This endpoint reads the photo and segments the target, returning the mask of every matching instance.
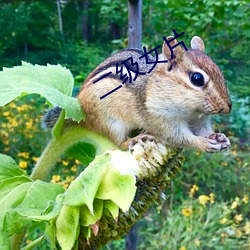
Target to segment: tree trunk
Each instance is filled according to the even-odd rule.
[[[131,48],[141,48],[142,46],[142,0],[129,0],[128,3],[128,11],[129,15],[128,22],[128,47]]]
[[[57,9],[58,13],[59,25],[59,29],[62,36],[63,36],[63,26],[62,17],[60,4],[60,0],[57,0]]]
[[[137,234],[137,224],[134,224],[131,228],[129,233],[127,234],[125,244],[125,249],[128,250],[136,250]]]
[[[86,41],[89,39],[88,18],[88,14],[89,0],[83,0],[82,3],[82,14],[83,12],[82,17],[82,39]]]

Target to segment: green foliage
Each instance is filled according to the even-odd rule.
[[[59,65],[55,66],[51,65],[46,66],[34,66],[30,64],[23,62],[22,66],[18,66],[11,69],[4,68],[2,72],[0,72],[1,83],[0,84],[0,105],[2,106],[8,103],[13,100],[17,97],[21,95],[30,94],[35,93],[47,98],[48,102],[56,106],[62,107],[66,112],[65,118],[71,118],[74,120],[78,121],[78,122],[84,118],[82,109],[77,99],[71,97],[73,89],[74,81],[70,71],[63,67]],[[8,85],[8,88],[5,87]]]
[[[1,249],[9,249],[10,247],[9,237],[15,233],[21,233],[24,227],[29,224],[29,220],[25,217],[30,214],[36,215],[43,212],[50,200],[54,200],[56,196],[64,191],[61,185],[46,183],[39,181],[32,182],[25,172],[20,169],[14,161],[13,159],[5,155],[0,154],[1,162],[0,167],[1,179],[0,183],[1,189],[1,194],[0,201],[2,205],[0,215],[0,224],[1,236],[0,241],[1,245]]]
[[[249,245],[248,238],[250,226],[249,222],[245,216],[247,214],[243,211],[247,209],[247,204],[241,200],[237,200],[237,209],[231,204],[215,201],[208,196],[204,195],[200,195],[198,199],[194,199],[186,198],[182,205],[180,205],[176,210],[168,210],[164,213],[155,213],[150,217],[146,217],[146,221],[149,226],[144,225],[145,229],[140,232],[142,239],[139,244],[138,249],[148,249],[152,250],[161,249],[165,249],[169,250],[174,249],[229,249],[248,249]]]

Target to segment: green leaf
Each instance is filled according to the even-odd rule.
[[[20,214],[28,216],[29,218],[37,221],[44,221],[48,222],[54,220],[59,214],[63,205],[61,204],[56,203],[51,211],[47,213],[43,212],[43,214],[41,215],[27,215],[27,213],[25,214],[21,212],[23,211],[19,211]]]
[[[57,249],[55,248],[56,242],[56,230],[55,221],[51,221],[46,227],[45,234],[46,239],[50,242],[51,249]]]
[[[53,137],[57,139],[57,140],[61,138],[63,128],[65,120],[65,111],[66,110],[62,109],[61,113],[52,130],[52,133]]]
[[[110,165],[110,154],[104,154],[96,157],[94,161],[90,163],[90,165],[72,182],[67,190],[66,189],[64,204],[72,206],[78,206],[87,205],[87,206],[93,215],[93,203],[96,193],[106,171]]]
[[[103,199],[111,200],[121,208],[124,212],[128,211],[131,204],[134,198],[136,190],[136,180],[134,176],[129,174],[125,175],[121,175],[118,171],[111,167],[110,167],[105,174],[99,187],[97,194],[96,193],[96,198]]]
[[[27,174],[21,169],[11,157],[6,155],[0,154],[0,181],[3,180],[14,177],[21,176],[25,176],[28,178]]]
[[[3,250],[9,250],[11,249],[10,245],[10,241],[8,235],[8,233],[7,235],[5,231],[3,231],[2,227],[1,229],[1,224],[0,227],[0,249]]]
[[[54,216],[53,219],[59,214],[62,204],[61,206],[63,200],[55,198],[60,194],[64,192],[63,186],[50,183],[46,183],[39,180],[32,182],[30,178],[26,174],[26,173],[19,168],[12,158],[4,155],[0,155],[1,162],[0,165],[0,201],[1,205],[0,216],[0,225],[1,237],[5,239],[2,243],[2,249],[9,245],[9,237],[15,233],[21,233],[23,228],[34,218],[29,218],[26,216],[41,216],[44,211],[50,213],[50,217]],[[50,204],[55,200],[59,203],[55,207]]]
[[[0,202],[2,198],[3,198],[14,189],[18,186],[22,184],[23,183],[27,182],[31,182],[30,178],[29,178],[25,176],[16,176],[18,177],[13,177],[3,180],[0,181]]]
[[[13,68],[4,68],[2,72],[0,72],[0,107],[8,103],[13,100],[18,96],[36,93],[46,98],[51,104],[55,106],[59,106],[65,110],[66,114],[66,118],[71,118],[79,122],[84,116],[81,105],[76,98],[71,97],[73,89],[74,80],[70,71],[64,67],[60,65],[49,65],[45,66],[33,65],[22,61],[22,66],[17,66]]]
[[[89,239],[90,238],[92,233],[92,229],[89,227],[85,227],[81,226],[80,229],[81,234],[84,235],[84,238]]]
[[[11,209],[7,211],[6,211],[4,219],[3,227],[3,231],[5,232],[7,237],[8,237],[14,234],[22,234],[23,232],[23,228],[30,224],[31,222],[28,218],[20,216],[20,215],[15,209]]]
[[[119,208],[113,201],[109,200],[104,200],[104,202],[103,207],[107,209],[108,209],[108,210],[114,219],[118,218],[119,212]]]
[[[61,185],[50,183],[43,182],[39,180],[38,180],[34,182],[33,182],[28,191],[26,196],[23,201],[20,205],[20,207],[26,209],[27,213],[29,208],[30,209],[36,209],[42,212],[46,207],[49,200],[55,200],[56,196],[59,194],[64,193],[64,189]]]
[[[87,165],[91,162],[92,162],[95,157],[96,152],[96,148],[91,144],[83,142],[78,142],[80,143],[75,144],[69,148],[66,152],[66,154],[78,160],[86,165]]]
[[[103,200],[95,199],[93,203],[94,214],[92,214],[86,205],[80,207],[80,225],[83,226],[87,226],[95,224],[102,216],[103,212]]]
[[[61,210],[59,216],[56,221],[56,237],[62,249],[67,250],[71,250],[73,247],[78,237],[79,231],[79,220],[80,208],[78,207],[74,207],[66,205],[64,205]]]
[[[4,197],[1,200],[0,221],[3,220],[4,214],[5,216],[6,211],[12,208],[16,208],[17,206],[21,204],[25,197],[27,193],[27,192],[32,184],[32,182],[27,182],[29,183],[24,183],[20,185],[15,188],[9,193]]]

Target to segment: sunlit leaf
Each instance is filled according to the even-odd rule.
[[[71,250],[74,245],[79,233],[79,220],[80,208],[66,205],[64,205],[61,210],[60,214],[56,221],[56,237],[62,249],[67,250]]]
[[[66,153],[73,158],[78,160],[86,165],[87,165],[93,160],[95,156],[96,150],[94,146],[88,143],[82,142],[80,142],[72,146],[68,149]]]
[[[60,65],[49,65],[45,66],[33,65],[22,61],[22,66],[17,66],[13,68],[4,68],[2,72],[0,72],[0,107],[12,101],[17,97],[29,94],[35,93],[40,95],[46,98],[48,102],[54,106],[58,106],[65,109],[66,114],[66,118],[71,118],[77,121],[83,120],[84,116],[81,105],[76,98],[71,97],[72,95],[74,81],[72,75],[70,71],[64,67]]]
[[[128,210],[134,198],[136,190],[136,185],[135,187],[136,180],[134,176],[129,174],[125,175],[121,175],[118,171],[112,168],[108,168],[108,169],[103,178],[95,198],[111,200],[121,208],[124,212]]]
[[[104,155],[97,156],[93,162],[72,182],[68,189],[65,193],[65,198],[64,203],[71,206],[78,206],[87,205],[87,206],[93,215],[93,203],[96,193],[105,173],[108,168],[110,164],[110,154],[102,154]]]
[[[94,211],[94,215],[93,213],[92,215],[87,206],[82,206],[80,209],[80,225],[83,226],[87,226],[95,224],[102,216],[103,210],[103,200],[95,199],[93,205]]]

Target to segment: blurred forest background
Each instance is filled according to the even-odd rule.
[[[207,154],[192,150],[183,152],[186,158],[183,170],[173,182],[171,189],[166,191],[166,200],[153,206],[144,218],[137,224],[138,232],[137,249],[249,249],[250,243],[249,201],[250,181],[250,157],[249,150],[250,114],[249,110],[250,104],[250,1],[225,0],[221,1],[213,0],[192,1],[188,0],[171,1],[165,0],[143,0],[142,11],[142,45],[151,49],[163,43],[163,36],[173,35],[173,28],[177,33],[186,32],[181,38],[188,47],[192,37],[197,34],[204,40],[207,54],[219,65],[225,75],[233,102],[233,110],[230,115],[214,118],[216,127],[230,137],[232,146],[230,151],[219,154]],[[21,60],[36,64],[61,64],[69,68],[74,75],[76,86],[80,86],[89,73],[110,54],[128,46],[128,0],[60,0],[28,1],[14,0],[12,1],[0,1],[0,68],[20,65]],[[12,155],[23,169],[30,170],[46,143],[47,137],[41,129],[39,120],[47,105],[36,96],[18,100],[1,109],[0,132],[0,152]],[[66,158],[58,163],[57,172],[53,173],[50,181],[60,183],[66,187],[84,167],[78,163]],[[125,249],[125,239],[107,245],[105,249]],[[38,235],[39,231],[34,230],[32,233]],[[27,238],[27,242],[33,239]]]

